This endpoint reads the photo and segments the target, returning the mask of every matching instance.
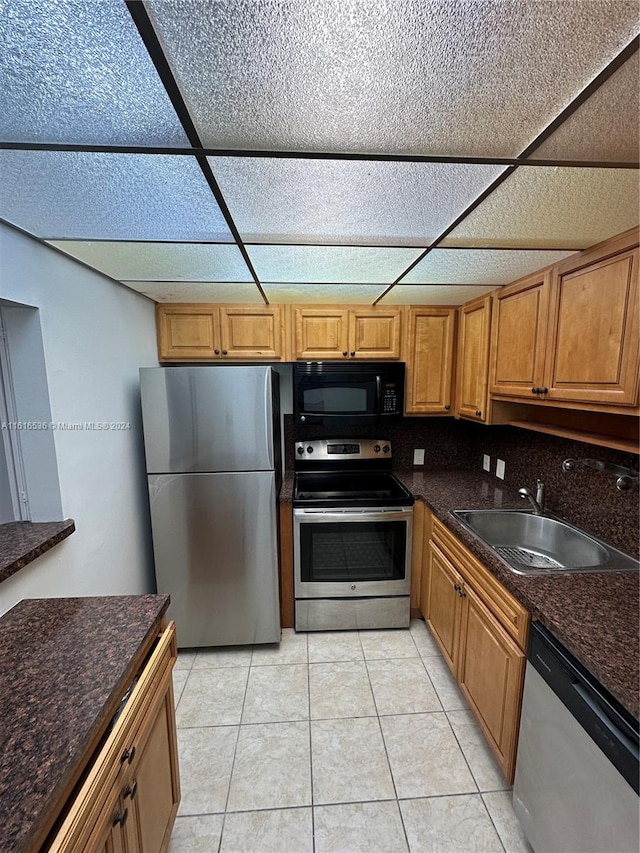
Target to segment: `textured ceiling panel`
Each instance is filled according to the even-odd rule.
[[[28,141],[96,144],[187,145],[188,141],[150,58],[124,3],[120,0],[5,0],[0,5],[0,136],[5,141]]]
[[[465,302],[489,292],[494,289],[493,285],[476,286],[464,285],[408,285],[398,284],[380,302],[380,304],[397,305],[435,305],[458,306]]]
[[[546,0],[540,3],[529,0],[398,0],[391,2],[364,0],[281,0],[227,0],[207,3],[190,0],[149,0],[146,4],[195,122],[206,145],[241,148],[342,151],[374,151],[516,156],[632,39],[640,27],[636,0]]]
[[[245,241],[361,244],[366,245],[428,245],[503,171],[501,167],[481,165],[449,165],[439,164],[231,157],[227,158],[211,158],[212,167],[236,225]]]
[[[545,159],[576,159],[637,162],[640,158],[639,141],[640,137],[639,96],[640,90],[639,67],[639,56],[637,52],[607,81],[530,156]]]
[[[638,224],[639,194],[638,173],[634,170],[598,169],[560,167],[525,167],[518,169],[509,177],[443,241],[442,245],[503,246],[525,246],[585,248]]]
[[[265,304],[256,285],[247,283],[223,283],[188,281],[175,282],[159,281],[124,281],[123,284],[149,297],[157,302],[219,303],[250,304]]]
[[[495,286],[506,284],[518,278],[562,259],[573,253],[569,251],[543,251],[462,249],[458,250],[434,249],[402,280],[401,284],[485,284]]]
[[[6,150],[0,152],[0,167],[3,177],[0,187],[0,216],[39,237],[54,238],[184,240],[233,241],[227,225],[195,159],[185,156],[164,156]]]
[[[264,284],[263,288],[271,304],[301,303],[336,304],[364,304],[371,305],[384,291],[386,287],[379,284],[326,284],[322,285],[301,283],[297,284]]]
[[[392,283],[409,264],[419,256],[420,250],[400,248],[330,247],[307,246],[248,246],[247,251],[261,282],[368,283]]]
[[[252,280],[239,249],[234,245],[214,245],[158,243],[49,241],[61,250],[116,279],[138,281],[214,281],[227,282],[232,281],[245,282]]]

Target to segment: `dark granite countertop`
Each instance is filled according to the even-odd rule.
[[[449,513],[454,509],[523,508],[514,488],[498,485],[496,479],[466,470],[394,472],[417,498],[422,498],[434,513],[531,613],[533,618],[544,624],[629,712],[638,718],[640,705],[638,616],[640,611],[640,578],[637,573],[612,572],[555,574],[551,576],[522,576],[514,573]]]
[[[67,537],[76,530],[73,519],[67,519],[63,521],[41,522],[11,522],[0,525],[0,582],[5,580]]]
[[[37,850],[65,803],[66,793],[83,772],[88,750],[105,729],[119,701],[135,673],[137,660],[151,642],[157,624],[169,605],[169,596],[148,595],[81,598],[23,600],[0,619],[0,852]]]

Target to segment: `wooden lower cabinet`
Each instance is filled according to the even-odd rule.
[[[172,622],[163,633],[104,744],[86,773],[85,780],[69,807],[60,828],[50,844],[43,849],[51,853],[85,853],[92,850],[101,853],[163,853],[167,850],[180,799],[180,794],[175,717],[172,683],[172,670],[176,657],[175,626]]]
[[[447,663],[458,682],[508,782],[513,782],[526,656],[524,652],[529,620],[529,615],[504,587],[497,588],[497,580],[470,555],[467,563],[464,547],[434,518],[434,539],[429,543],[428,552],[423,615]],[[454,549],[447,546],[452,542],[456,542]],[[482,577],[480,568],[488,577]]]

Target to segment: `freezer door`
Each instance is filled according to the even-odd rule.
[[[202,366],[196,367],[140,368],[141,392],[147,473],[161,473],[244,471],[270,470],[274,468],[272,406],[272,372],[270,367]]]
[[[189,647],[279,642],[280,636],[275,477],[273,472],[248,473],[160,475],[148,476],[158,593],[168,593],[171,597],[169,617],[175,619],[179,647]]]

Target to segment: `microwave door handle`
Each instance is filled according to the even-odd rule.
[[[375,413],[379,416],[381,412],[381,377],[379,373],[376,376],[376,398]]]

